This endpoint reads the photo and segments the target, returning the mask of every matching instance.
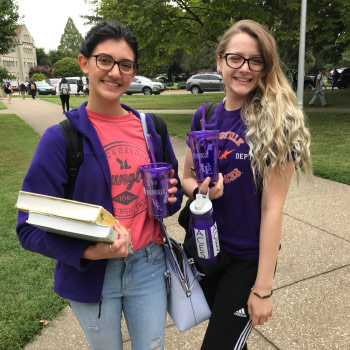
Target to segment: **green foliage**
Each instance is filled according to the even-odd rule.
[[[12,51],[16,44],[15,37],[16,36],[15,31],[18,27],[18,21],[19,17],[17,4],[12,0],[0,0],[0,39],[1,37],[0,44],[0,55],[2,55]]]
[[[52,69],[51,67],[47,66],[40,66],[38,65],[34,67],[31,67],[29,72],[30,76],[31,76],[36,73],[40,73],[44,75],[46,77],[51,77]]]
[[[170,65],[175,59],[177,63],[185,62],[186,54],[199,59],[198,53],[206,47],[212,50],[222,33],[235,22],[243,18],[255,20],[264,25],[272,32],[276,39],[282,61],[288,65],[295,68],[298,59],[301,0],[217,0],[213,1],[193,0],[120,0],[116,1],[106,0],[87,0],[95,6],[95,17],[89,17],[89,21],[112,20],[119,20],[130,28],[138,39],[140,46],[142,72],[153,72],[163,65]],[[340,57],[341,53],[350,46],[350,7],[347,0],[308,0],[307,19],[306,48],[312,52],[322,52],[327,45],[332,46],[332,50],[327,52],[328,57],[333,58]],[[201,62],[198,67],[203,67]]]
[[[5,67],[0,67],[0,82],[1,82],[5,79],[12,80],[17,79],[15,78],[17,77],[9,72],[8,71]]]
[[[343,53],[342,58],[340,62],[340,65],[343,66],[350,66],[350,50],[347,50],[347,51]]]
[[[47,78],[44,74],[40,73],[35,73],[32,75],[32,79],[35,81],[41,81],[46,79]]]
[[[48,54],[46,54],[45,50],[42,48],[36,48],[37,65],[40,66],[52,66],[52,63]]]
[[[82,35],[79,32],[74,24],[73,20],[69,17],[63,33],[61,37],[60,44],[58,47],[58,50],[63,52],[65,56],[70,57],[77,57],[79,53],[79,49],[83,39]]]
[[[63,51],[59,50],[50,50],[48,54],[49,60],[50,58],[51,66],[53,67],[57,61],[61,60],[62,58],[66,57]]]
[[[52,75],[56,77],[78,76],[82,75],[82,71],[81,70],[78,62],[76,58],[66,57],[65,57],[55,63]]]

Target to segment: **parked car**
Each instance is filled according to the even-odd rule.
[[[40,82],[35,82],[37,89],[38,96],[39,95],[56,95],[56,89],[50,85],[45,81],[38,81]]]
[[[305,74],[304,77],[304,90],[312,90],[315,86],[315,76],[310,74]],[[297,90],[298,78],[298,71],[294,69],[290,69],[289,72],[291,72],[287,74],[287,78],[292,85],[293,89],[296,90]]]
[[[202,73],[191,76],[186,83],[186,87],[187,91],[191,91],[192,94],[202,93],[206,91],[220,91],[224,90],[224,84],[221,75],[214,73]]]
[[[19,91],[19,86],[17,81],[10,81],[10,84],[13,91]]]
[[[336,81],[335,87],[338,87],[339,89],[346,88],[350,88],[350,68],[348,67],[343,67],[345,68],[341,68],[337,69],[337,70],[340,75],[340,76],[337,82]],[[327,83],[332,84],[332,78],[333,70],[331,70],[328,75],[327,79]]]
[[[70,85],[71,89],[70,94],[76,94],[77,92],[77,83],[80,78],[81,77],[66,77],[67,81]],[[83,91],[85,91],[86,87],[86,77],[83,76],[82,78],[84,85]],[[56,90],[58,94],[59,92],[59,84],[61,81],[61,79],[60,78],[56,84]]]
[[[143,93],[144,95],[159,94],[165,90],[163,89],[165,89],[163,84],[159,82],[154,82],[150,79],[142,76],[135,76],[133,79],[131,84],[126,92],[127,95],[131,95],[134,93]]]

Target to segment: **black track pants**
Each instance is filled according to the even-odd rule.
[[[212,312],[201,350],[243,350],[247,349],[246,342],[250,333],[252,328],[247,308],[247,303],[251,289],[256,279],[258,264],[258,260],[233,260],[227,265],[223,269],[209,277],[205,278],[200,282]]]
[[[68,95],[60,95],[60,97],[62,105],[63,111],[69,111],[69,101],[70,95],[66,94]]]

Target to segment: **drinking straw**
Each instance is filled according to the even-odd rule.
[[[202,103],[202,117],[201,122],[202,130],[205,130],[205,103]]]
[[[149,151],[150,149],[152,163],[156,163],[156,159],[154,153],[153,146],[151,140],[151,135],[149,134],[147,134],[147,139],[149,147]]]

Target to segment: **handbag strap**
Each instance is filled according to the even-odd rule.
[[[140,113],[141,123],[144,136],[144,137],[146,144],[148,152],[150,153],[149,145],[147,137],[148,131],[146,120],[146,118],[145,113]]]

